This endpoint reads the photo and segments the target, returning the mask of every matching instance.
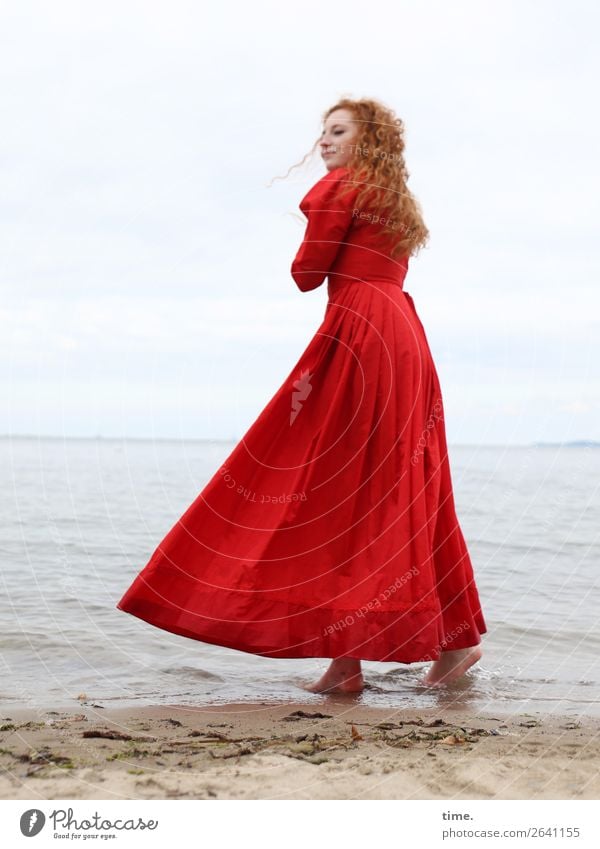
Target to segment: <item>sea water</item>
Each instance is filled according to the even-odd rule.
[[[76,708],[79,700],[106,707],[154,704],[202,705],[244,701],[321,703],[326,697],[303,690],[299,684],[316,679],[327,665],[326,659],[272,659],[211,645],[166,632],[117,609],[115,605],[160,541],[232,450],[233,442],[36,438],[0,438],[2,523],[0,531],[2,602],[0,609],[0,707]],[[448,446],[457,512],[472,560],[488,631],[483,638],[483,660],[452,686],[433,690],[418,683],[428,665],[363,661],[367,689],[353,698],[361,704],[392,708],[467,708],[479,711],[600,715],[599,544],[598,540],[600,448],[589,446]]]

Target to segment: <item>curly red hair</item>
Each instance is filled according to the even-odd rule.
[[[389,235],[392,246],[391,253],[393,257],[416,254],[428,242],[429,232],[424,222],[420,205],[407,186],[409,176],[404,157],[404,124],[391,109],[374,99],[354,99],[343,97],[325,111],[322,117],[323,123],[333,111],[343,108],[351,112],[358,124],[357,134],[352,145],[350,158],[345,167],[351,172],[347,187],[342,190],[342,195],[360,185],[355,203],[357,207],[366,207],[377,212],[384,221],[381,226]],[[315,141],[311,149],[295,167],[303,163],[318,147],[320,135]]]

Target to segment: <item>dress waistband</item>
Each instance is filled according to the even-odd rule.
[[[372,279],[361,277],[354,278],[347,275],[334,275],[333,278],[328,276],[328,292],[337,291],[347,285],[356,284],[366,285],[371,284],[386,284],[399,289],[407,294],[403,287],[404,280],[396,280],[374,277]]]

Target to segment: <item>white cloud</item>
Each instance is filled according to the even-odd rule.
[[[150,400],[158,436],[172,434],[178,405],[189,436],[241,432],[294,362],[322,320],[326,291],[300,296],[288,272],[303,229],[291,216],[306,189],[323,171],[318,162],[267,189],[268,180],[302,158],[318,132],[321,112],[341,94],[379,96],[405,120],[410,184],[422,204],[431,235],[430,247],[412,261],[405,287],[413,296],[438,363],[448,409],[459,416],[447,425],[460,441],[478,441],[484,431],[497,440],[562,439],[575,416],[589,438],[599,438],[597,329],[600,252],[596,236],[599,177],[596,163],[600,125],[594,103],[599,61],[595,41],[600,16],[594,3],[528,2],[380,2],[372,16],[355,0],[339,5],[309,1],[291,9],[265,0],[250,4],[108,2],[94,6],[61,0],[49,6],[24,0],[0,11],[0,69],[11,83],[2,90],[3,131],[0,146],[4,204],[0,211],[2,388],[12,398],[9,427],[26,431],[33,415],[42,434],[63,426],[77,434],[145,432]],[[240,388],[237,361],[254,363],[253,379]],[[98,422],[85,400],[95,393],[102,415]],[[70,415],[62,422],[56,406],[58,396]],[[173,375],[181,382],[180,402],[173,396]],[[120,394],[121,369],[127,369],[127,392]],[[239,421],[232,426],[232,398],[238,403]],[[544,401],[549,386],[554,400],[550,415]],[[198,371],[212,374],[209,383],[197,383]],[[211,417],[202,414],[210,394]]]

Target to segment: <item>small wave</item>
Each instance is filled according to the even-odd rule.
[[[224,682],[226,680],[218,675],[203,669],[189,666],[180,666],[159,670],[163,673],[178,676],[182,675],[190,678],[204,680],[211,680],[220,682]]]

